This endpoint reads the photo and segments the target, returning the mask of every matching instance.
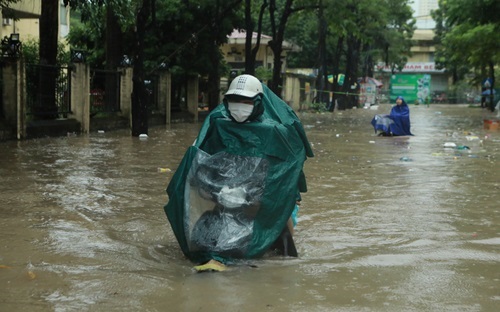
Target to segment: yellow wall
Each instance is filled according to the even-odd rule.
[[[37,40],[39,39],[39,17],[41,13],[41,0],[23,0],[18,3],[11,4],[10,9],[14,11],[15,16],[19,18],[15,19],[10,19],[6,25],[7,20],[3,19],[2,12],[0,11],[1,24],[0,27],[0,38],[9,37],[11,33],[19,33],[21,42],[23,41],[32,39]],[[69,28],[69,6],[66,11],[66,15],[65,17],[66,21],[65,25],[61,25],[61,20],[59,23],[59,36],[61,40],[67,35]]]
[[[24,0],[17,3],[11,4],[8,6],[12,9],[18,11],[22,14],[23,13],[30,14],[41,15],[41,0]]]
[[[436,49],[432,42],[435,35],[434,30],[430,29],[416,29],[413,36],[412,40],[415,42],[411,49],[412,56],[409,57],[408,62],[434,62],[433,57]]]
[[[234,44],[225,44],[221,46],[221,50],[225,58],[226,62],[241,62],[244,67],[245,57],[245,50],[244,45]],[[256,61],[263,62],[263,66],[267,68],[272,68],[273,62],[273,53],[271,49],[267,46],[261,45],[258,52],[256,56]],[[241,54],[229,54],[234,46],[235,50]]]
[[[11,25],[2,27],[2,37],[6,36],[10,36],[11,33],[19,33],[21,42],[28,39],[39,39],[39,19],[21,19],[16,21],[13,20]]]

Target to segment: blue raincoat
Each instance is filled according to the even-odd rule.
[[[403,97],[400,96],[396,99],[402,99],[402,105],[395,105],[391,110],[390,115],[375,115],[371,122],[373,126],[375,131],[381,131],[389,135],[400,136],[413,135],[410,130],[410,113],[409,108],[406,102]]]

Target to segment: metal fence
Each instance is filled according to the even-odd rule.
[[[34,115],[40,117],[55,118],[66,117],[71,111],[71,101],[70,97],[71,91],[71,66],[59,66],[35,64],[26,64],[26,85],[27,115]]]

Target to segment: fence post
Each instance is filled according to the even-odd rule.
[[[284,101],[287,102],[290,107],[295,111],[300,110],[300,79],[294,76],[290,75],[286,75],[285,78],[284,89],[283,91],[285,95],[284,97]]]
[[[26,112],[25,87],[24,63],[21,59],[17,58],[15,59],[6,59],[3,63],[3,98],[3,104],[5,120],[7,124],[11,127],[13,133],[15,133],[17,139],[22,139],[26,137]]]
[[[161,71],[160,72],[158,86],[158,103],[160,109],[165,109],[165,121],[168,126],[171,122],[171,73],[165,70]]]
[[[199,80],[198,75],[193,75],[188,78],[187,91],[187,107],[188,111],[194,115],[194,123],[198,122],[198,88]]]
[[[88,65],[84,63],[74,63],[71,72],[71,101],[72,115],[81,125],[81,133],[89,133],[90,129],[90,70]]]
[[[133,127],[132,126],[132,96],[133,80],[132,82],[133,74],[133,67],[121,67],[122,75],[120,81],[121,84],[120,89],[120,109],[122,116],[126,117],[129,121],[129,128]]]

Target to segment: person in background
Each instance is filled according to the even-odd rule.
[[[224,270],[226,264],[238,259],[250,259],[260,257],[270,250],[276,250],[283,256],[298,256],[292,236],[301,193],[307,191],[303,166],[307,157],[312,157],[313,153],[300,121],[292,109],[254,76],[241,74],[232,81],[222,103],[208,115],[193,145],[189,148],[167,188],[169,199],[165,211],[175,235],[184,254],[197,265],[195,269],[199,271],[213,270],[218,271]]]
[[[402,136],[413,135],[410,130],[411,126],[410,121],[410,111],[408,105],[402,96],[398,96],[396,99],[396,105],[392,107],[391,111],[389,115],[375,115],[371,122],[376,133],[377,131],[379,136]]]

